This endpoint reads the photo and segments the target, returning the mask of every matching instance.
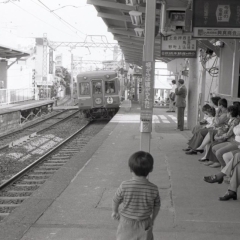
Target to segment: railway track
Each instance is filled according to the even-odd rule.
[[[7,216],[26,199],[30,197],[32,193],[42,185],[71,158],[75,154],[81,150],[90,140],[93,137],[106,125],[107,121],[102,121],[100,122],[89,122],[87,123],[68,137],[68,138],[62,141],[42,156],[37,159],[26,167],[0,185],[0,221]]]

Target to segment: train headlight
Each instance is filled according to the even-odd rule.
[[[108,97],[107,99],[107,103],[110,104],[114,103],[113,102],[113,98],[112,97]]]
[[[102,103],[102,99],[100,98],[96,98],[95,101],[96,104],[101,104]]]

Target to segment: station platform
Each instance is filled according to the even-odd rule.
[[[127,111],[122,107],[118,113],[101,132],[94,137],[85,148],[78,153],[46,183],[0,224],[0,240],[110,240],[115,239],[118,222],[111,219],[111,209],[112,197],[122,181],[132,178],[128,166],[128,158],[134,152],[139,150],[140,142],[139,124],[140,114],[140,106],[132,103],[131,109]],[[155,223],[153,231],[155,240],[235,240],[239,238],[240,230],[240,200],[224,202],[218,201],[218,197],[224,195],[227,189],[227,184],[209,184],[203,181],[203,176],[215,174],[220,170],[210,168],[198,162],[199,156],[188,156],[181,149],[186,147],[187,140],[191,135],[190,131],[181,132],[174,129],[176,125],[176,113],[166,113],[166,109],[154,109],[152,138],[151,143],[151,153],[155,159],[153,172],[149,176],[150,181],[158,186],[161,198],[161,209]]]
[[[23,123],[35,117],[40,116],[42,112],[48,112],[50,108],[52,110],[54,102],[53,100],[30,100],[28,101],[20,102],[13,104],[4,105],[0,106],[0,134],[2,134],[8,132],[8,131],[18,127]]]
[[[43,106],[50,104],[52,104],[55,102],[52,100],[28,100],[30,101],[25,101],[12,104],[4,105],[0,106],[0,114],[2,114],[15,111],[24,110],[32,109],[33,108]]]

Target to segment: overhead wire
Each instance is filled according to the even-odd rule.
[[[49,7],[40,0],[36,0],[41,4],[47,9],[48,9],[49,12],[58,18],[58,19],[66,24],[72,28],[76,30],[78,31],[76,32],[79,32],[84,35],[87,36],[87,34],[86,34],[81,31],[65,20],[57,14],[52,11]],[[80,35],[79,37],[81,37],[83,39]]]
[[[54,26],[43,20],[39,18],[33,14],[24,9],[13,2],[10,2],[13,4],[17,7],[24,11],[25,12],[26,12],[31,15],[35,18],[54,28],[57,29],[57,30],[69,35],[76,37],[77,36],[71,35],[73,34],[67,33],[67,32],[57,28]]]

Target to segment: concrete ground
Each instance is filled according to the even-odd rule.
[[[80,152],[75,156],[48,182],[43,186],[10,215],[4,222],[0,223],[0,240],[110,240],[114,240],[118,222],[111,219],[111,204],[112,198],[117,188],[123,180],[131,178],[127,163],[130,155],[140,148],[139,118],[140,110],[139,106],[134,104],[131,110],[126,112],[122,109],[102,131]],[[161,210],[154,226],[154,240],[204,240],[208,239],[215,240],[234,240],[239,239],[240,229],[240,207],[239,200],[235,201],[222,202],[218,201],[218,197],[223,195],[227,189],[227,184],[208,184],[203,181],[203,176],[217,173],[220,169],[213,169],[197,162],[198,156],[188,156],[182,150],[186,145],[187,139],[191,136],[190,131],[179,132],[173,129],[176,125],[176,113],[166,113],[166,109],[154,109],[154,121],[151,145],[151,153],[155,160],[154,169],[149,179],[159,187],[161,198]]]

